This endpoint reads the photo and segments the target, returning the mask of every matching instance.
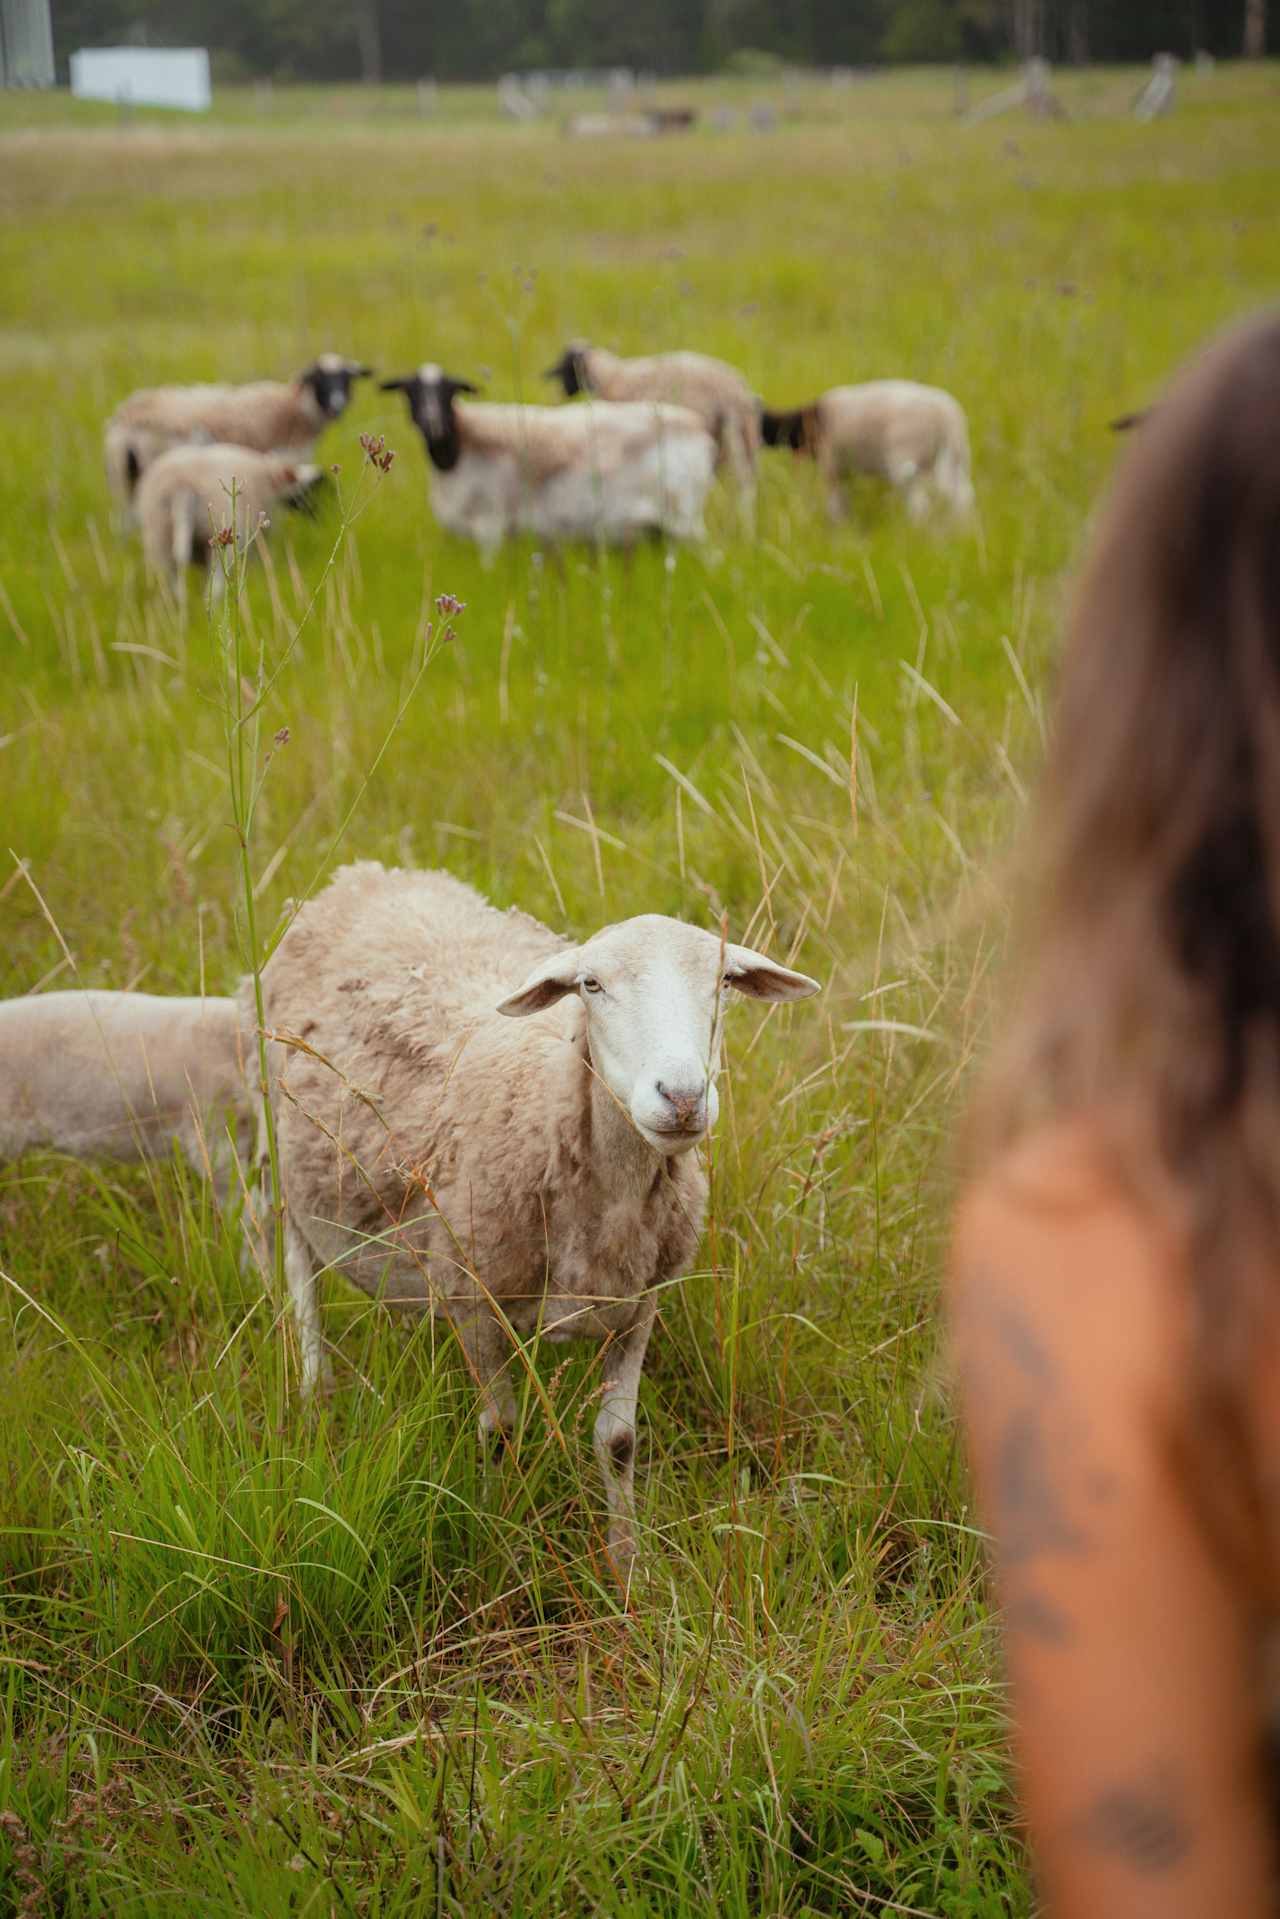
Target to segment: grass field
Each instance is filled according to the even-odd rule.
[[[1144,129],[1124,116],[1136,75],[1069,78],[1066,123],[959,125],[950,75],[786,92],[777,132],[586,144],[495,121],[489,96],[460,94],[420,121],[411,92],[226,96],[199,126],[40,99],[0,100],[0,823],[0,995],[58,984],[226,991],[251,959],[229,784],[226,634],[167,608],[112,530],[100,462],[101,421],[126,390],[161,380],[287,374],[330,345],[399,373],[430,357],[503,397],[543,397],[538,372],[576,332],[631,350],[687,345],[725,354],[779,405],[837,381],[901,373],[949,386],[970,411],[981,517],[973,535],[934,537],[868,487],[846,527],[827,526],[811,470],[768,460],[754,541],[718,496],[706,549],[599,559],[508,549],[490,572],[429,520],[423,453],[398,397],[365,390],[324,449],[342,471],[322,516],[280,526],[248,585],[245,676],[266,683],[249,859],[259,939],[344,856],[438,864],[576,934],[644,909],[720,923],[824,979],[824,997],[783,1013],[735,1012],[705,1247],[665,1309],[645,1378],[639,1479],[647,1568],[626,1602],[606,1566],[589,1438],[599,1362],[546,1355],[514,1460],[481,1464],[470,1381],[442,1330],[407,1331],[335,1281],[324,1298],[341,1386],[318,1415],[299,1410],[288,1321],[201,1188],[176,1164],[147,1175],[35,1157],[0,1174],[0,1906],[33,1913],[660,1915],[1021,1914],[1033,1909],[1012,1810],[983,1565],[941,1374],[935,1313],[951,1124],[990,1015],[1010,845],[1037,762],[1065,576],[1116,448],[1106,429],[1218,323],[1274,295],[1280,273],[1280,90],[1274,68],[1185,76],[1177,113]],[[427,638],[436,594],[466,601],[452,644]],[[398,450],[385,478],[362,463],[362,430]],[[743,102],[749,89],[670,89],[671,97]]]

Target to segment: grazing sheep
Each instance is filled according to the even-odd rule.
[[[577,114],[570,117],[564,127],[565,134],[572,138],[650,138],[658,135],[659,129],[650,113],[636,112],[598,112]]]
[[[290,383],[264,381],[236,386],[204,384],[140,389],[128,397],[115,412],[105,429],[105,454],[109,486],[120,504],[127,512],[142,474],[159,455],[178,445],[215,443],[239,445],[263,453],[309,457],[323,429],[346,411],[354,381],[372,374],[370,366],[325,352]]]
[[[196,1171],[212,1177],[222,1199],[230,1196],[230,1163],[225,1118],[232,1114],[243,1145],[249,1145],[253,1108],[246,1077],[243,1035],[237,1002],[231,998],[161,997],[139,993],[88,990],[45,993],[0,1002],[0,1161],[45,1147],[83,1159],[102,1157],[128,1161],[167,1157],[175,1141]]]
[[[760,404],[741,372],[724,361],[696,352],[673,352],[640,358],[623,358],[606,349],[572,341],[544,377],[560,381],[568,398],[584,392],[610,402],[661,401],[684,406],[698,414],[715,437],[720,458],[727,460],[749,508],[754,501],[756,461],[760,444]]]
[[[218,538],[231,528],[233,488],[235,504],[234,542],[240,548],[255,535],[269,509],[278,501],[297,506],[322,477],[320,468],[236,446],[179,446],[159,456],[142,476],[135,502],[148,569],[181,591],[188,565],[210,566],[211,551]],[[225,575],[220,558],[210,567],[213,598],[221,597]]]
[[[841,482],[847,474],[862,473],[885,479],[903,495],[913,520],[925,519],[937,501],[961,516],[974,508],[966,414],[953,396],[940,389],[898,379],[831,388],[809,405],[790,412],[762,411],[761,422],[764,445],[806,453],[816,461],[827,489],[829,511],[834,521],[845,517],[848,502]]]
[[[699,1240],[708,1185],[694,1149],[715,1123],[724,986],[760,1000],[796,1000],[819,990],[816,981],[681,921],[650,914],[607,927],[576,948],[518,910],[502,913],[448,873],[393,870],[363,862],[345,868],[298,915],[265,969],[263,984],[270,1078],[286,1212],[286,1267],[301,1340],[304,1387],[313,1387],[323,1371],[314,1274],[337,1266],[365,1292],[450,1319],[482,1391],[481,1433],[512,1430],[521,1364],[515,1344],[538,1334],[606,1342],[604,1389],[593,1438],[610,1509],[609,1547],[620,1564],[633,1555],[633,1455],[638,1384],[662,1286],[685,1271]]]
[[[579,540],[626,547],[645,535],[697,540],[703,536],[702,510],[715,466],[715,445],[699,416],[685,408],[658,404],[596,405],[583,410],[520,405],[467,404],[456,397],[478,389],[426,363],[414,374],[382,382],[383,391],[404,391],[432,467],[431,498],[435,516],[446,529],[476,542],[490,556],[508,536],[524,531],[548,541]]]

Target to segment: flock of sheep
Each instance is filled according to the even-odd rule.
[[[246,1245],[269,1272],[266,1163],[274,1158],[283,1202],[282,1247],[305,1395],[324,1385],[329,1371],[317,1304],[316,1277],[336,1269],[372,1296],[450,1321],[480,1392],[482,1434],[510,1433],[515,1423],[517,1375],[534,1336],[602,1341],[606,1360],[593,1441],[609,1504],[608,1551],[623,1575],[634,1558],[634,1451],[638,1384],[661,1289],[688,1269],[700,1238],[708,1187],[697,1149],[715,1124],[723,1010],[729,993],[774,1003],[811,996],[819,983],[765,955],[678,920],[649,914],[611,925],[576,947],[516,909],[501,913],[454,876],[361,864],[345,868],[296,914],[260,977],[231,998],[159,998],[138,993],[54,992],[0,1003],[0,1160],[43,1147],[82,1157],[159,1158],[178,1147],[227,1204],[241,1202]],[[760,446],[784,446],[815,458],[837,514],[847,473],[875,473],[901,491],[914,518],[940,503],[962,515],[973,505],[965,415],[948,393],[902,381],[832,389],[796,412],[770,412],[727,364],[692,352],[632,360],[574,343],[549,372],[584,407],[489,405],[461,398],[475,389],[430,364],[382,385],[403,393],[427,448],[436,518],[489,551],[514,533],[625,546],[646,535],[699,538],[705,495],[719,466],[727,466],[749,512]],[[132,394],[106,426],[107,475],[122,509],[139,524],[149,565],[177,581],[216,547],[255,538],[271,505],[303,496],[321,476],[312,455],[321,432],[344,413],[368,365],[326,353],[289,384],[156,388]]]
[[[802,408],[780,413],[764,406],[738,369],[702,353],[681,352],[629,359],[581,342],[571,344],[547,375],[590,403],[576,408],[478,403],[475,386],[429,363],[380,385],[403,393],[430,463],[432,505],[439,524],[491,554],[505,539],[524,532],[553,545],[570,540],[627,547],[644,538],[701,539],[705,499],[717,469],[728,468],[751,515],[760,446],[787,448],[816,460],[834,519],[846,511],[845,479],[856,472],[881,477],[901,493],[913,518],[924,519],[937,505],[964,516],[973,508],[967,423],[958,401],[942,390],[899,379],[835,387]],[[111,417],[104,436],[108,478],[123,512],[140,526],[148,566],[178,586],[190,565],[205,563],[216,539],[242,544],[259,531],[273,503],[300,501],[322,477],[312,457],[321,431],[346,411],[355,381],[372,373],[366,365],[329,352],[288,383],[160,387],[134,392]],[[223,570],[214,567],[213,591],[220,591]]]

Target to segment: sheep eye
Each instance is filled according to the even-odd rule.
[[[600,981],[595,976],[584,976],[580,981],[583,991],[589,994],[599,994],[604,990]]]

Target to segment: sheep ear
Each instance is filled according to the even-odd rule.
[[[384,391],[412,391],[418,383],[417,376],[404,376],[396,378],[387,379],[379,381],[379,390]]]
[[[520,988],[499,1003],[495,1010],[499,1013],[512,1018],[524,1017],[545,1009],[577,988],[579,973],[579,955],[576,948],[556,953],[531,973]]]
[[[752,949],[730,944],[725,950],[725,980],[732,989],[752,998],[767,1001],[786,1001],[806,998],[820,991],[820,983],[810,977],[782,966]]]

